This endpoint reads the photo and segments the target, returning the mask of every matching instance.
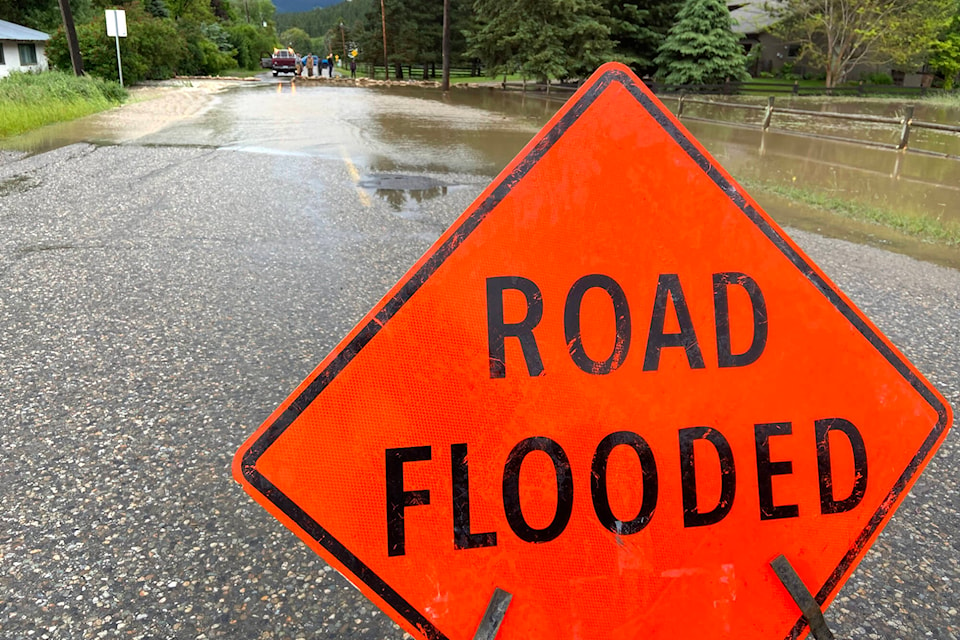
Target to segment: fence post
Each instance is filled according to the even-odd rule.
[[[682,118],[684,106],[685,95],[681,90],[678,100],[678,106],[677,115],[678,119]]]
[[[795,95],[799,95],[799,81],[795,80],[793,87],[793,94]]]
[[[768,96],[768,103],[764,115],[762,127],[763,132],[769,129],[771,121],[774,108],[775,96]]]
[[[912,119],[914,112],[914,105],[908,105],[906,108],[902,123],[903,125],[901,131],[900,140],[897,146],[897,150],[905,150],[907,147]]]
[[[865,91],[864,87],[864,83],[861,79],[858,84],[858,93],[859,95],[863,95]]]

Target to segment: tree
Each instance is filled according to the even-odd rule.
[[[312,51],[312,42],[309,34],[300,28],[292,27],[282,32],[279,36],[280,41],[282,46],[287,47],[292,47],[295,52],[302,56]]]
[[[614,57],[614,42],[611,38],[610,15],[600,2],[589,0],[516,0],[509,2],[494,0],[475,0],[474,7],[476,20],[475,27],[467,33],[468,53],[482,59],[489,75],[518,72],[544,81],[586,76],[604,62]]]
[[[120,39],[120,43],[125,82],[133,84],[144,79],[163,79],[171,77],[176,73],[187,44],[171,20],[155,18],[141,7],[140,3],[132,3],[125,7],[128,27],[128,37]],[[105,15],[100,11],[90,22],[77,25],[77,34],[86,72],[105,79],[118,80],[116,53],[114,39],[106,35]],[[71,63],[65,35],[62,27],[56,32],[48,43],[46,53],[52,65],[61,69],[69,69]]]
[[[929,65],[944,76],[944,89],[949,90],[953,88],[957,77],[960,72],[960,16],[954,16],[945,30],[931,45],[931,54]]]
[[[745,53],[731,27],[731,17],[726,5],[722,0],[686,0],[677,15],[676,21],[658,50],[659,54],[654,62],[658,65],[657,77],[668,84],[719,83],[728,80],[748,80]]]
[[[842,82],[856,65],[863,63],[885,63],[904,64],[917,63],[923,59],[938,34],[942,32],[950,17],[951,0],[820,0],[781,0],[774,8],[775,14],[782,19],[770,31],[785,40],[801,44],[801,59],[826,70],[826,86],[831,87]]]
[[[633,68],[639,75],[652,74],[657,70],[654,62],[659,46],[663,43],[681,5],[678,0],[634,0],[630,4],[613,0],[605,0],[604,4],[610,15],[610,37],[616,44],[616,58]]]
[[[166,5],[163,0],[144,0],[143,5],[145,10],[156,18],[170,18],[170,13]]]
[[[55,32],[62,23],[61,11],[57,0],[0,0],[0,19],[24,25],[44,32],[51,33]],[[75,22],[80,23],[88,21],[94,13],[92,9],[90,0],[70,0],[70,6]]]

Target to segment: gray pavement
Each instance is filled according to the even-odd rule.
[[[483,188],[476,176],[441,174],[432,177],[464,187],[402,211],[374,196],[364,202],[342,160],[237,152],[209,148],[75,145],[37,157],[0,157],[0,477],[0,638],[402,638],[404,633],[248,497],[230,477],[231,456],[242,443]],[[837,638],[960,638],[960,447],[955,429],[826,615]],[[790,232],[807,252],[957,407],[960,403],[960,273],[888,252],[802,232]]]

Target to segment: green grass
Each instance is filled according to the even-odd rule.
[[[789,185],[783,185],[753,180],[741,180],[742,184],[751,191],[764,191],[809,206],[824,210],[849,219],[876,223],[922,240],[960,247],[960,225],[923,215],[897,212],[831,196],[818,191]]]
[[[127,98],[127,92],[119,85],[91,77],[76,77],[70,74],[54,71],[36,74],[15,72],[0,80],[0,137],[12,136],[56,122],[67,121],[111,108],[120,104]]]

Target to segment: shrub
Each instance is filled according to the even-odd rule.
[[[171,19],[154,17],[143,9],[138,1],[126,6],[128,37],[119,39],[125,84],[134,84],[145,79],[157,80],[172,77],[176,73],[186,45]],[[100,78],[118,80],[118,76],[115,41],[106,35],[105,16],[100,12],[92,22],[77,25],[76,30],[85,71]],[[66,70],[72,68],[65,35],[61,27],[48,43],[47,54],[50,61],[56,68]]]
[[[864,79],[866,83],[877,85],[892,85],[894,82],[892,76],[888,74],[880,72],[866,74]]]
[[[183,19],[178,24],[178,28],[182,37],[187,43],[184,50],[184,55],[179,67],[179,73],[183,75],[215,75],[224,70],[236,67],[237,63],[233,56],[226,52],[221,51],[218,46],[203,34],[203,25]]]
[[[268,33],[249,24],[239,24],[227,28],[231,44],[236,51],[237,66],[246,69],[259,69],[261,54],[270,54],[274,46],[274,38]]]

